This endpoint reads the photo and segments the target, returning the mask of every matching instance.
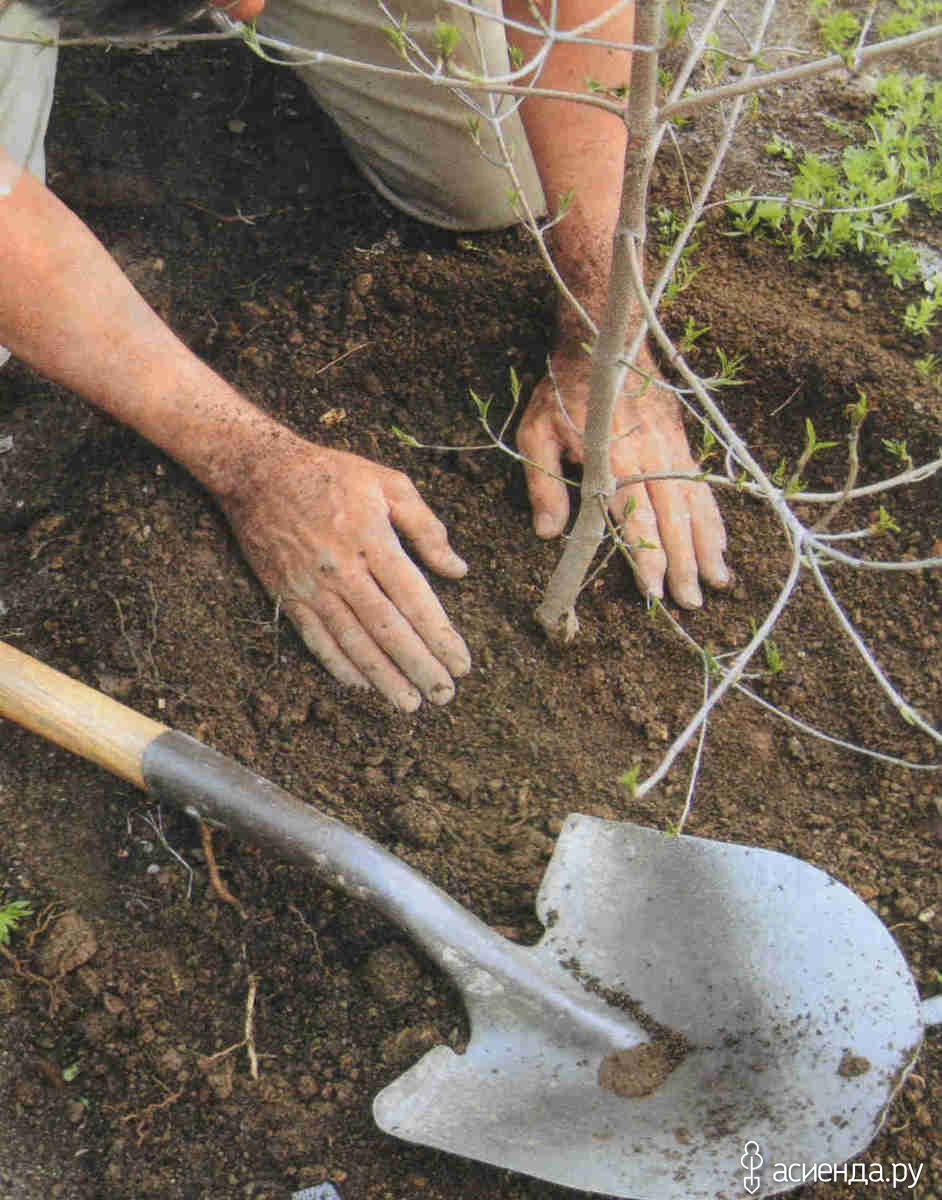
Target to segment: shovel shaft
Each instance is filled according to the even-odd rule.
[[[166,726],[138,713],[90,687],[35,660],[6,643],[0,642],[0,716],[5,717],[72,752],[97,764],[141,789],[146,789],[142,767],[143,756],[148,745],[167,730]]]
[[[526,950],[507,941],[418,872],[368,838],[196,740],[148,718],[0,642],[0,714],[195,816],[225,825],[254,845],[268,847],[290,861],[311,867],[325,882],[376,908],[409,933],[460,987],[473,1014],[480,1001],[499,995],[552,1024],[562,1020],[572,1038],[605,1046],[632,1044],[645,1038],[639,1027],[595,997],[582,993],[578,983],[564,988],[547,976]]]

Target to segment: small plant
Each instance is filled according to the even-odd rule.
[[[767,674],[772,677],[782,674],[785,669],[784,660],[776,642],[771,638],[766,638],[762,644],[763,653]],[[753,637],[757,636],[758,626],[754,618],[750,618],[750,626]]]
[[[794,261],[807,256],[828,258],[854,252],[872,258],[899,289],[918,281],[922,272],[919,256],[903,235],[913,199],[933,213],[942,212],[942,166],[938,152],[942,144],[942,85],[922,76],[905,77],[896,72],[880,80],[861,138],[845,148],[837,162],[809,152],[796,161],[795,149],[777,134],[766,144],[766,153],[793,166],[795,173],[788,197],[753,199],[749,191],[729,194],[726,201],[733,236],[765,236],[787,247]],[[927,285],[930,295],[908,305],[903,320],[906,330],[924,337],[933,326],[942,298],[936,298],[934,286]],[[850,136],[843,124],[838,132]]]
[[[929,294],[921,298],[918,303],[911,303],[907,305],[903,318],[904,327],[910,332],[918,336],[927,336],[936,323],[937,316],[942,307],[942,289],[938,285],[942,278],[936,276]]]
[[[921,380],[925,382],[936,382],[942,365],[942,358],[938,355],[930,353],[923,357],[915,360],[913,364]]]
[[[805,444],[794,471],[785,485],[785,494],[789,496],[801,491],[805,486],[802,473],[807,465],[815,455],[825,450],[833,448],[839,444],[833,441],[819,441],[812,422],[806,418],[805,423]]]
[[[876,535],[892,532],[897,534],[901,532],[900,526],[896,523],[886,509],[881,505],[878,512],[878,519],[871,527],[871,532]]]
[[[460,38],[460,34],[457,27],[441,20],[437,19],[434,27],[433,42],[436,53],[444,64],[448,63],[456,51]]]
[[[664,15],[665,32],[668,45],[675,45],[683,39],[689,29],[693,16],[687,0],[678,0],[678,3],[670,3],[665,6]]]
[[[908,450],[907,443],[905,440],[892,439],[882,439],[882,444],[884,448],[899,464],[902,469],[909,470],[913,468],[913,460]]]
[[[861,32],[860,20],[849,10],[835,6],[828,0],[812,0],[811,9],[817,18],[819,35],[823,46],[834,54],[846,55],[857,41]]]
[[[780,158],[787,162],[792,162],[796,154],[796,149],[793,143],[786,139],[775,133],[765,147],[765,152],[769,157],[776,158]]]
[[[692,317],[688,317],[685,323],[683,332],[679,342],[679,347],[683,353],[687,353],[694,347],[698,340],[710,330],[710,325],[697,326],[695,319]]]
[[[23,922],[33,915],[33,908],[27,901],[17,900],[8,903],[0,908],[0,945],[8,946],[11,936]]]
[[[710,387],[721,387],[742,386],[746,381],[740,377],[745,360],[745,354],[739,353],[729,355],[720,347],[716,347],[715,351],[720,365],[720,374],[707,381]]]

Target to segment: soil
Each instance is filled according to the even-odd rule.
[[[181,470],[146,444],[14,362],[0,380],[0,433],[14,441],[0,459],[0,630],[15,646],[230,755],[394,850],[490,924],[523,942],[536,939],[535,892],[565,815],[575,811],[662,828],[683,810],[691,753],[654,794],[634,800],[617,780],[632,763],[650,769],[701,700],[701,666],[663,622],[650,620],[626,570],[615,561],[583,594],[580,638],[565,651],[547,643],[531,617],[560,549],[532,536],[520,470],[504,454],[409,451],[390,434],[393,424],[435,445],[480,441],[468,388],[506,410],[510,365],[532,387],[550,346],[554,295],[521,232],[461,237],[422,227],[391,210],[355,173],[335,133],[293,78],[236,49],[184,47],[170,53],[64,52],[49,147],[51,186],[84,217],[182,338],[254,399],[304,435],[408,470],[472,567],[466,581],[435,585],[475,658],[451,705],[403,716],[375,697],[346,693],[318,668],[251,578],[213,504]],[[29,899],[36,911],[0,962],[0,1088],[5,1121],[0,1190],[8,1198],[277,1200],[329,1179],[345,1200],[562,1200],[566,1190],[388,1139],[371,1123],[370,1098],[432,1044],[462,1044],[465,1014],[443,977],[384,919],[294,867],[217,832],[219,868],[246,916],[211,896],[198,828],[99,770],[6,723],[0,730],[0,897]],[[798,456],[807,417],[822,438],[844,438],[844,408],[863,388],[874,408],[862,442],[862,478],[873,481],[893,470],[880,440],[904,437],[917,463],[937,453],[941,396],[912,361],[942,345],[907,341],[898,318],[906,300],[863,262],[791,262],[774,246],[727,239],[715,214],[700,234],[699,275],[668,311],[671,327],[709,326],[693,360],[709,370],[716,346],[745,356],[745,384],[726,393],[730,417],[767,463]],[[937,776],[889,767],[810,737],[736,695],[712,719],[687,832],[784,851],[818,865],[854,890],[893,931],[923,997],[939,990],[941,820]],[[895,715],[806,581],[775,632],[785,670],[755,685],[766,699],[832,734],[920,763],[936,760],[932,745]],[[939,604],[942,575],[834,572],[833,585],[892,680],[932,720],[942,712]],[[716,653],[740,644],[777,594],[788,550],[763,508],[735,492],[721,495],[738,583],[683,620]],[[932,1032],[864,1161],[923,1165],[919,1196],[942,1198],[942,1047]],[[830,136],[818,112],[860,117],[855,87],[833,80],[764,102],[724,183],[736,187],[773,131],[812,146]],[[938,481],[887,498],[900,531],[879,543],[884,558],[923,557],[940,539]],[[654,202],[680,205],[684,187],[675,156],[664,153]],[[841,486],[842,457],[833,451],[809,472],[815,486]],[[704,120],[683,132],[692,164],[711,138]],[[258,1080],[242,1044],[251,995]],[[819,1183],[803,1194],[829,1200],[852,1189]],[[875,502],[846,514],[857,525],[870,521]]]

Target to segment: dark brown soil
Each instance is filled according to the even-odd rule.
[[[390,434],[394,424],[430,444],[478,441],[468,388],[505,406],[510,365],[531,385],[549,347],[553,294],[522,234],[457,238],[410,223],[374,197],[296,81],[235,50],[184,49],[145,56],[92,51],[65,54],[50,144],[51,185],[81,213],[182,337],[253,398],[305,435],[405,468],[446,523],[471,575],[437,590],[471,647],[475,666],[449,707],[397,715],[375,697],[345,693],[312,662],[248,574],[217,511],[191,480],[150,447],[14,363],[0,378],[0,429],[14,444],[0,459],[0,631],[12,644],[229,754],[401,854],[485,920],[521,940],[535,938],[534,895],[563,818],[572,810],[663,828],[682,811],[690,755],[657,793],[632,801],[617,779],[634,762],[650,769],[701,699],[700,665],[663,624],[649,620],[624,568],[615,563],[584,594],[581,638],[566,652],[547,644],[530,617],[560,549],[533,538],[520,473],[504,455],[408,452]],[[433,1043],[461,1044],[466,1018],[442,977],[383,918],[271,857],[217,834],[220,868],[248,918],[210,897],[198,831],[189,820],[10,725],[0,727],[0,896],[80,917],[58,959],[34,920],[10,944],[22,968],[0,960],[0,1092],[5,1121],[0,1193],[11,1198],[284,1200],[301,1187],[332,1179],[345,1200],[562,1200],[563,1190],[385,1138],[371,1124],[371,1096]],[[875,410],[862,445],[867,481],[891,470],[880,439],[905,438],[917,462],[937,453],[940,395],[913,370],[912,359],[940,345],[911,346],[900,333],[901,296],[860,264],[791,264],[772,246],[727,241],[715,221],[701,235],[702,272],[669,312],[673,325],[710,325],[698,358],[708,368],[715,346],[746,356],[746,385],[727,393],[732,419],[769,463],[799,453],[806,416],[822,438],[843,438],[845,405],[865,389]],[[939,990],[941,820],[936,776],[893,769],[802,735],[737,696],[713,717],[688,833],[784,850],[825,868],[872,906],[896,936],[923,996]],[[924,763],[934,752],[887,704],[807,583],[775,633],[786,670],[758,687],[773,702],[836,735]],[[940,717],[939,574],[891,576],[833,571],[833,583],[890,676],[931,719]],[[685,621],[715,653],[742,643],[775,596],[788,556],[772,517],[735,493],[721,496],[738,584]],[[921,1200],[942,1198],[942,1056],[936,1031],[868,1154],[868,1162],[923,1164]],[[940,537],[938,483],[927,483],[886,501],[902,531],[882,543],[884,557],[923,556]],[[762,119],[799,141],[815,107],[839,97],[831,84]],[[260,1079],[253,1081],[241,1043],[251,980]],[[679,204],[683,192],[674,161],[666,155],[657,184],[659,202]],[[812,473],[815,484],[842,482],[837,452]],[[824,1183],[807,1192],[822,1200],[851,1190]],[[35,980],[41,963],[60,978],[51,989]]]

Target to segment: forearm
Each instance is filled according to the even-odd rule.
[[[578,103],[532,97],[520,109],[551,216],[557,212],[561,195],[571,191],[575,197],[565,217],[551,233],[551,249],[563,278],[596,323],[604,308],[623,171],[626,136],[625,124],[614,114]],[[630,68],[630,54],[597,45],[556,44],[549,55],[536,86],[584,94],[588,78],[612,89],[626,86]],[[569,0],[560,5],[560,28],[572,28],[598,16],[611,7],[611,0]],[[629,5],[595,31],[595,36],[606,41],[630,43],[633,32],[633,6]],[[584,341],[586,333],[569,304],[560,304],[558,337],[562,344]],[[543,38],[511,32],[510,39],[528,59],[539,50]],[[527,0],[504,0],[505,16],[532,24]]]
[[[7,195],[0,195],[0,274],[14,285],[0,289],[0,342],[46,377],[67,386],[113,417],[130,426],[175,458],[220,499],[233,493],[254,450],[289,434],[238,394],[185,347],[138,294],[88,228],[28,173],[21,173]]]

